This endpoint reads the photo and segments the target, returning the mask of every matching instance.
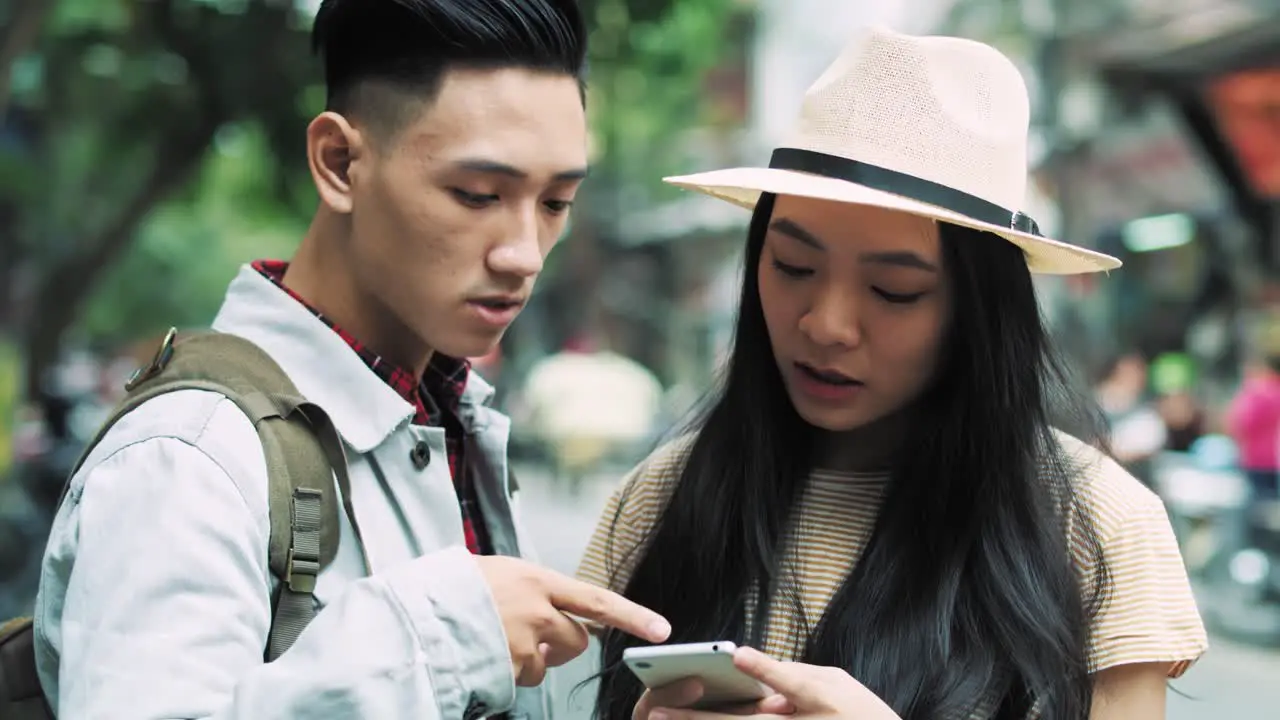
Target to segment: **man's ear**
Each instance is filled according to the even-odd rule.
[[[307,128],[307,152],[309,167],[318,193],[322,202],[336,213],[349,214],[352,208],[351,178],[353,165],[363,158],[367,148],[363,133],[348,122],[346,118],[337,113],[327,111],[314,118]]]

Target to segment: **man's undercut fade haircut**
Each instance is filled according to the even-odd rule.
[[[326,108],[362,122],[377,132],[396,132],[411,115],[410,111],[434,100],[445,74],[450,70],[517,68],[568,75],[583,82],[588,33],[577,0],[323,0],[316,16],[312,36],[313,48],[323,61],[327,95]]]

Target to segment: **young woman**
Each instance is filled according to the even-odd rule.
[[[734,348],[720,389],[688,433],[657,451],[629,476],[607,508],[580,569],[582,578],[620,591],[673,621],[672,642],[732,640],[764,651],[741,650],[736,661],[779,693],[742,713],[858,719],[1150,720],[1164,717],[1164,688],[1206,649],[1206,638],[1162,503],[1099,449],[1098,433],[1057,430],[1050,415],[1060,408],[1090,420],[1099,413],[1067,388],[1039,314],[1031,273],[1078,273],[1118,268],[1116,259],[1048,239],[1017,209],[1025,193],[1028,99],[1013,63],[986,45],[952,38],[916,38],[875,29],[856,39],[808,92],[793,141],[775,151],[769,168],[730,169],[671,180],[753,209]],[[607,632],[597,707],[602,720],[719,717],[682,709],[700,692],[695,680],[648,694],[619,662],[633,638]]]

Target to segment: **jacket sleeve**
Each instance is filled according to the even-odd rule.
[[[50,692],[48,657],[41,658],[44,686],[59,717],[128,720],[217,718],[221,720],[352,719],[450,720],[509,708],[515,692],[506,641],[492,598],[473,558],[462,549],[440,551],[355,582],[317,615],[290,650],[270,665],[263,661],[271,616],[266,536],[254,510],[225,470],[197,446],[166,436],[128,445],[96,465],[62,509],[47,551],[37,621],[41,644],[57,649],[56,691]],[[67,578],[61,600],[50,595],[59,572]]]

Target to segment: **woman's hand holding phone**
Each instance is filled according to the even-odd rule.
[[[753,717],[759,720],[772,720],[787,717],[797,720],[902,720],[899,716],[877,696],[842,669],[779,661],[750,648],[739,648],[734,655],[734,665],[740,670],[773,689],[776,693],[749,705],[712,712],[688,709],[701,695],[701,684],[695,679],[684,680],[644,693],[633,712],[633,720],[721,720],[727,718]]]
[[[792,715],[796,710],[782,694],[775,694],[751,703],[718,709],[712,712],[689,710],[703,697],[704,687],[698,678],[688,678],[656,689],[648,690],[642,695],[633,712],[633,720],[657,720],[660,713],[670,714],[673,708],[688,713],[690,717],[720,717],[724,715],[748,716],[753,715]]]

